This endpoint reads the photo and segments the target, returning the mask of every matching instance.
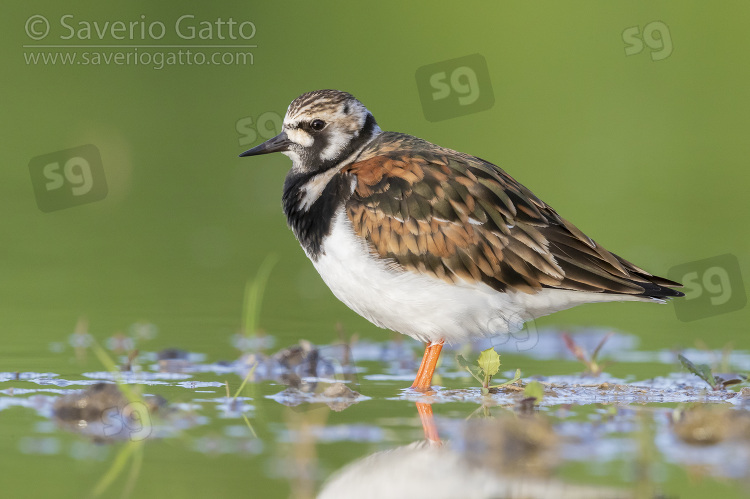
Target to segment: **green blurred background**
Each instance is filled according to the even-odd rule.
[[[10,355],[2,358],[8,369],[23,369],[30,354],[73,326],[78,315],[87,314],[93,331],[109,334],[142,317],[159,324],[163,342],[217,354],[230,348],[226,337],[239,326],[243,286],[269,252],[281,257],[270,284],[261,324],[287,344],[302,336],[314,339],[328,337],[336,320],[367,335],[382,337],[381,332],[356,316],[328,292],[288,230],[280,208],[281,185],[290,160],[280,155],[250,161],[236,156],[253,144],[241,145],[237,122],[271,112],[282,116],[289,102],[303,91],[332,87],[356,94],[374,114],[383,129],[407,132],[496,162],[603,245],[651,271],[665,275],[671,266],[726,253],[735,254],[747,270],[750,233],[747,121],[750,114],[747,22],[750,11],[743,2],[716,5],[640,2],[573,2],[535,6],[516,3],[447,5],[383,3],[364,6],[333,2],[278,4],[223,2],[214,6],[170,7],[138,2],[100,7],[36,3],[3,7],[3,139],[9,158],[3,176],[0,324]],[[53,36],[67,33],[58,26],[61,15],[73,14],[71,21],[163,21],[169,32],[159,43],[188,43],[176,37],[171,26],[180,15],[193,14],[197,20],[251,20],[257,28],[253,65],[203,66],[77,66],[26,64],[23,45],[33,43],[24,33],[24,22],[35,13],[51,19]],[[636,332],[652,347],[691,343],[696,338],[741,341],[748,310],[688,323],[678,322],[670,309],[642,304],[584,306],[540,320],[542,324],[596,324]],[[27,164],[35,156],[90,143],[99,147],[110,192],[105,200],[46,214],[37,209]],[[496,101],[491,110],[433,123],[424,119],[414,75],[418,67],[474,53],[485,56]],[[674,50],[665,60],[652,61],[649,48],[626,57],[622,31],[657,20],[668,25]]]
[[[208,353],[209,360],[237,357],[229,339],[240,326],[244,285],[269,253],[280,256],[268,286],[260,325],[284,346],[303,338],[323,343],[336,339],[335,323],[377,340],[388,336],[347,309],[325,287],[288,230],[280,208],[281,185],[291,161],[280,155],[241,160],[237,154],[260,142],[243,135],[249,119],[283,114],[290,101],[303,92],[326,87],[349,91],[365,103],[384,130],[401,131],[496,162],[604,246],[652,272],[665,275],[672,266],[728,253],[736,256],[746,275],[750,275],[749,142],[750,66],[748,31],[750,9],[745,2],[544,2],[464,2],[459,4],[416,2],[220,2],[179,6],[137,2],[99,5],[51,2],[6,3],[1,7],[3,115],[0,131],[8,158],[2,171],[0,285],[0,371],[63,370],[49,363],[47,344],[67,339],[80,315],[88,316],[92,334],[102,339],[138,320],[150,320],[161,329],[155,344]],[[59,18],[67,13],[77,21],[163,21],[168,34],[156,44],[186,44],[171,29],[178,16],[191,13],[197,20],[250,20],[256,25],[252,65],[176,65],[157,70],[145,65],[27,65],[28,44],[61,43]],[[693,344],[697,338],[718,349],[729,341],[744,349],[748,308],[687,323],[677,320],[672,305],[604,304],[581,307],[538,320],[537,326],[602,326],[639,335],[646,350]],[[32,157],[91,143],[100,150],[109,191],[103,201],[47,213],[38,210],[28,167]],[[414,74],[420,66],[477,53],[487,60],[495,101],[490,110],[437,122],[425,120]],[[650,46],[628,57],[623,31],[655,21],[666,23],[673,50],[664,60],[653,60]],[[30,40],[23,28],[31,15],[44,15],[52,25],[52,34],[43,43]],[[126,44],[109,36],[78,43]],[[195,43],[228,43],[216,38]]]

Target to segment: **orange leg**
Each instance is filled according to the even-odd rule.
[[[426,347],[424,355],[415,380],[411,387],[413,389],[423,392],[429,391],[431,387],[432,377],[444,343],[444,339],[438,342],[429,343]]]
[[[431,404],[418,402],[416,404],[423,428],[426,439],[432,442],[440,442],[438,431],[434,419]]]

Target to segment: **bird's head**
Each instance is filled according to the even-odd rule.
[[[284,118],[281,133],[265,142],[241,154],[241,157],[280,152],[293,159],[293,169],[301,173],[308,173],[324,171],[342,162],[368,142],[380,131],[374,118],[365,106],[349,93],[335,90],[320,90],[302,94],[291,103]]]

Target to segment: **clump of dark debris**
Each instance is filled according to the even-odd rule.
[[[349,346],[345,344],[319,347],[305,340],[300,340],[298,344],[283,349],[270,356],[259,353],[250,353],[243,356],[241,360],[247,367],[255,366],[254,379],[259,380],[271,379],[279,381],[291,387],[306,392],[316,391],[318,380],[335,381],[355,381],[356,370],[352,361]]]
[[[160,372],[181,373],[189,371],[193,366],[189,359],[189,354],[187,351],[176,348],[165,348],[157,353],[157,360]]]
[[[296,407],[302,404],[324,404],[334,411],[339,412],[359,402],[368,398],[353,390],[344,384],[337,382],[328,385],[325,389],[314,392],[305,392],[297,388],[291,387],[275,395],[268,397],[284,405],[291,407]]]
[[[85,390],[65,395],[56,400],[53,407],[54,420],[65,429],[90,436],[97,442],[149,437],[151,432],[151,415],[166,409],[166,399],[159,396],[148,396],[137,402],[130,401],[116,384],[108,383],[97,383]]]
[[[241,360],[248,368],[254,368],[253,376],[255,380],[275,380],[287,385],[287,389],[271,397],[279,403],[292,407],[302,404],[325,404],[335,411],[340,411],[364,399],[364,397],[345,383],[357,385],[356,372],[349,345],[343,344],[319,347],[306,340],[300,340],[298,344],[282,349],[270,356],[259,353],[250,353],[243,356]]]

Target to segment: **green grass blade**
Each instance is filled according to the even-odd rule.
[[[142,465],[144,452],[142,446],[138,446],[133,452],[132,462],[130,472],[128,475],[127,481],[121,497],[126,498],[130,496],[138,479]]]
[[[142,443],[142,441],[128,441],[118,453],[113,463],[102,478],[95,487],[92,493],[93,497],[97,497],[104,493],[112,483],[123,471],[131,455]]]
[[[243,412],[242,416],[246,424],[255,438],[258,438],[257,434],[254,429],[252,425],[246,415]]]
[[[258,365],[258,362],[257,362],[253,364],[253,365],[250,369],[239,387],[233,397],[233,401],[237,399],[237,398],[240,394],[248,381],[252,376],[254,373]]]
[[[113,375],[114,380],[122,392],[130,403],[144,403],[140,395],[140,394],[124,383],[121,373],[116,364],[103,348],[99,344],[92,336],[92,342],[91,347],[95,355],[105,368],[107,370]]]
[[[262,301],[270,274],[279,259],[274,253],[266,257],[261,264],[255,277],[253,280],[248,280],[245,287],[244,302],[244,331],[247,336],[254,336],[259,326],[259,318]]]

